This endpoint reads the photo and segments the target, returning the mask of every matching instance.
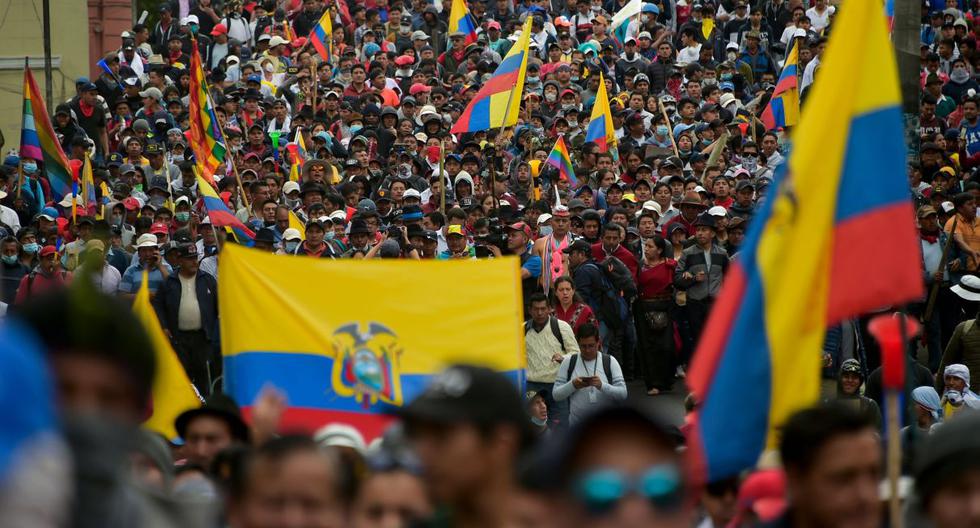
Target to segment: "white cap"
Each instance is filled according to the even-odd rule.
[[[66,194],[63,199],[58,205],[65,207],[70,207],[72,204],[72,194]],[[84,197],[80,194],[75,195],[75,199],[76,205],[85,205]]]
[[[652,200],[650,200],[643,203],[642,208],[635,213],[638,218],[643,212],[647,211],[651,211],[656,212],[661,217],[663,213],[660,204]]]
[[[301,240],[302,238],[299,231],[294,228],[287,228],[283,233],[282,240]]]
[[[537,225],[542,225],[546,223],[552,219],[552,215],[548,213],[545,213],[538,216],[537,221]]]
[[[178,204],[182,203],[186,203],[190,204],[190,198],[187,196],[180,196],[174,201],[175,206]]]
[[[199,20],[197,16],[192,14],[191,14],[182,19],[181,22],[182,25],[188,25],[192,23],[195,24],[199,24]]]
[[[707,190],[703,187],[699,185],[693,189],[693,190],[698,193],[707,193]]]
[[[238,56],[234,55],[230,55],[225,58],[226,62],[226,64],[230,64],[232,63],[239,64],[241,59]]]
[[[946,201],[941,203],[942,208],[945,213],[949,213],[953,211],[955,208],[954,204],[950,201]]]
[[[346,222],[347,218],[347,213],[343,210],[337,210],[330,214],[328,218],[331,220],[340,220]]]
[[[737,43],[733,42],[730,41],[726,46],[726,50],[729,49],[736,49],[736,51],[739,47]]]
[[[801,28],[798,28],[794,31],[793,38],[804,38],[807,36],[807,32]]]
[[[722,206],[714,206],[710,208],[707,211],[709,215],[720,217],[724,217],[727,216],[727,209]]]
[[[270,48],[280,45],[288,44],[290,42],[285,39],[275,34],[270,40],[269,45]]]
[[[139,248],[154,247],[158,247],[158,241],[156,235],[148,233],[145,233],[137,239],[136,247]]]
[[[411,198],[412,197],[416,198],[421,199],[421,195],[418,190],[417,190],[413,188],[406,190],[403,194],[403,199]]]
[[[294,181],[289,181],[284,183],[282,190],[285,195],[287,195],[293,192],[300,192],[300,187],[298,183]]]
[[[321,428],[314,433],[314,440],[322,447],[345,447],[353,449],[362,455],[366,450],[366,443],[363,437],[359,431],[350,425],[333,423],[325,426]]]

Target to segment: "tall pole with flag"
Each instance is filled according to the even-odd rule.
[[[729,477],[755,466],[764,449],[776,447],[779,428],[791,414],[819,400],[821,351],[827,326],[882,306],[900,304],[923,296],[920,249],[907,187],[899,87],[895,61],[880,3],[861,0],[847,0],[840,12],[800,123],[793,132],[794,149],[772,183],[775,191],[753,219],[738,259],[732,264],[697,347],[687,380],[699,403],[688,428],[688,452],[695,476],[705,481]],[[883,263],[868,275],[867,262]]]
[[[55,132],[42,96],[25,57],[23,96],[23,106],[20,151],[20,157],[33,159],[42,163],[50,185],[53,200],[57,202],[72,192],[73,177],[71,167]],[[44,197],[37,197],[39,203],[43,205]]]
[[[796,125],[799,120],[800,109],[798,60],[799,46],[802,39],[794,38],[790,51],[787,55],[784,65],[770,100],[760,118],[767,130],[772,130]]]
[[[594,142],[599,148],[601,152],[607,152],[615,149],[617,143],[608,96],[603,74],[600,72],[599,86],[594,101],[589,123],[586,132],[585,142]]]
[[[196,39],[192,43],[192,51],[190,63],[189,106],[189,142],[197,162],[202,169],[204,178],[209,182],[213,183],[213,176],[218,167],[224,162],[227,151],[223,139],[223,135],[214,111],[204,73]]]

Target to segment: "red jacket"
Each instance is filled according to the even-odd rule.
[[[70,281],[71,274],[58,268],[53,275],[49,276],[43,275],[37,267],[33,271],[22,277],[16,293],[14,304],[21,304],[32,296],[41,293],[60,287],[67,286]]]

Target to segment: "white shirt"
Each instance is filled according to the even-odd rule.
[[[20,221],[18,216],[14,210],[6,206],[0,205],[0,222],[10,227],[13,231],[12,235],[14,235],[21,227]]]
[[[196,276],[188,278],[178,274],[178,276],[181,286],[181,296],[178,311],[178,329],[182,331],[193,331],[201,329],[201,316],[199,304],[196,295]]]
[[[105,262],[100,274],[93,274],[92,278],[95,285],[101,292],[112,295],[115,295],[118,291],[121,280],[121,273],[114,267]]]
[[[818,33],[820,32],[829,25],[831,15],[835,13],[836,8],[834,6],[828,5],[822,14],[818,13],[815,7],[806,10],[805,14],[809,17],[813,31]]]
[[[689,46],[682,49],[677,56],[676,63],[680,65],[686,65],[698,61],[700,54],[701,44],[697,44],[694,46]]]
[[[557,401],[569,399],[569,420],[571,424],[575,424],[593,410],[602,405],[617,401],[622,401],[626,399],[628,394],[621,368],[615,357],[610,356],[610,367],[611,373],[606,373],[599,355],[593,361],[586,361],[579,355],[573,372],[569,373],[568,368],[572,355],[568,355],[562,362],[552,390],[552,396]],[[572,381],[577,377],[590,377],[598,376],[602,383],[601,388],[587,387],[576,389]]]
[[[802,93],[808,86],[814,82],[814,76],[816,68],[820,65],[820,57],[818,56],[812,59],[806,66],[800,84],[800,92]]]

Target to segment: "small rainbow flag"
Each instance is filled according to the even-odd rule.
[[[568,149],[561,134],[560,134],[550,154],[546,161],[547,164],[556,168],[559,172],[561,178],[569,181],[574,186],[578,186],[578,181],[574,173]]]
[[[53,201],[59,202],[67,195],[72,193],[74,179],[71,167],[57,137],[47,111],[43,97],[25,59],[23,94],[23,109],[20,154],[21,158],[29,158],[42,162],[50,184]],[[43,202],[43,198],[39,197],[39,202]]]

